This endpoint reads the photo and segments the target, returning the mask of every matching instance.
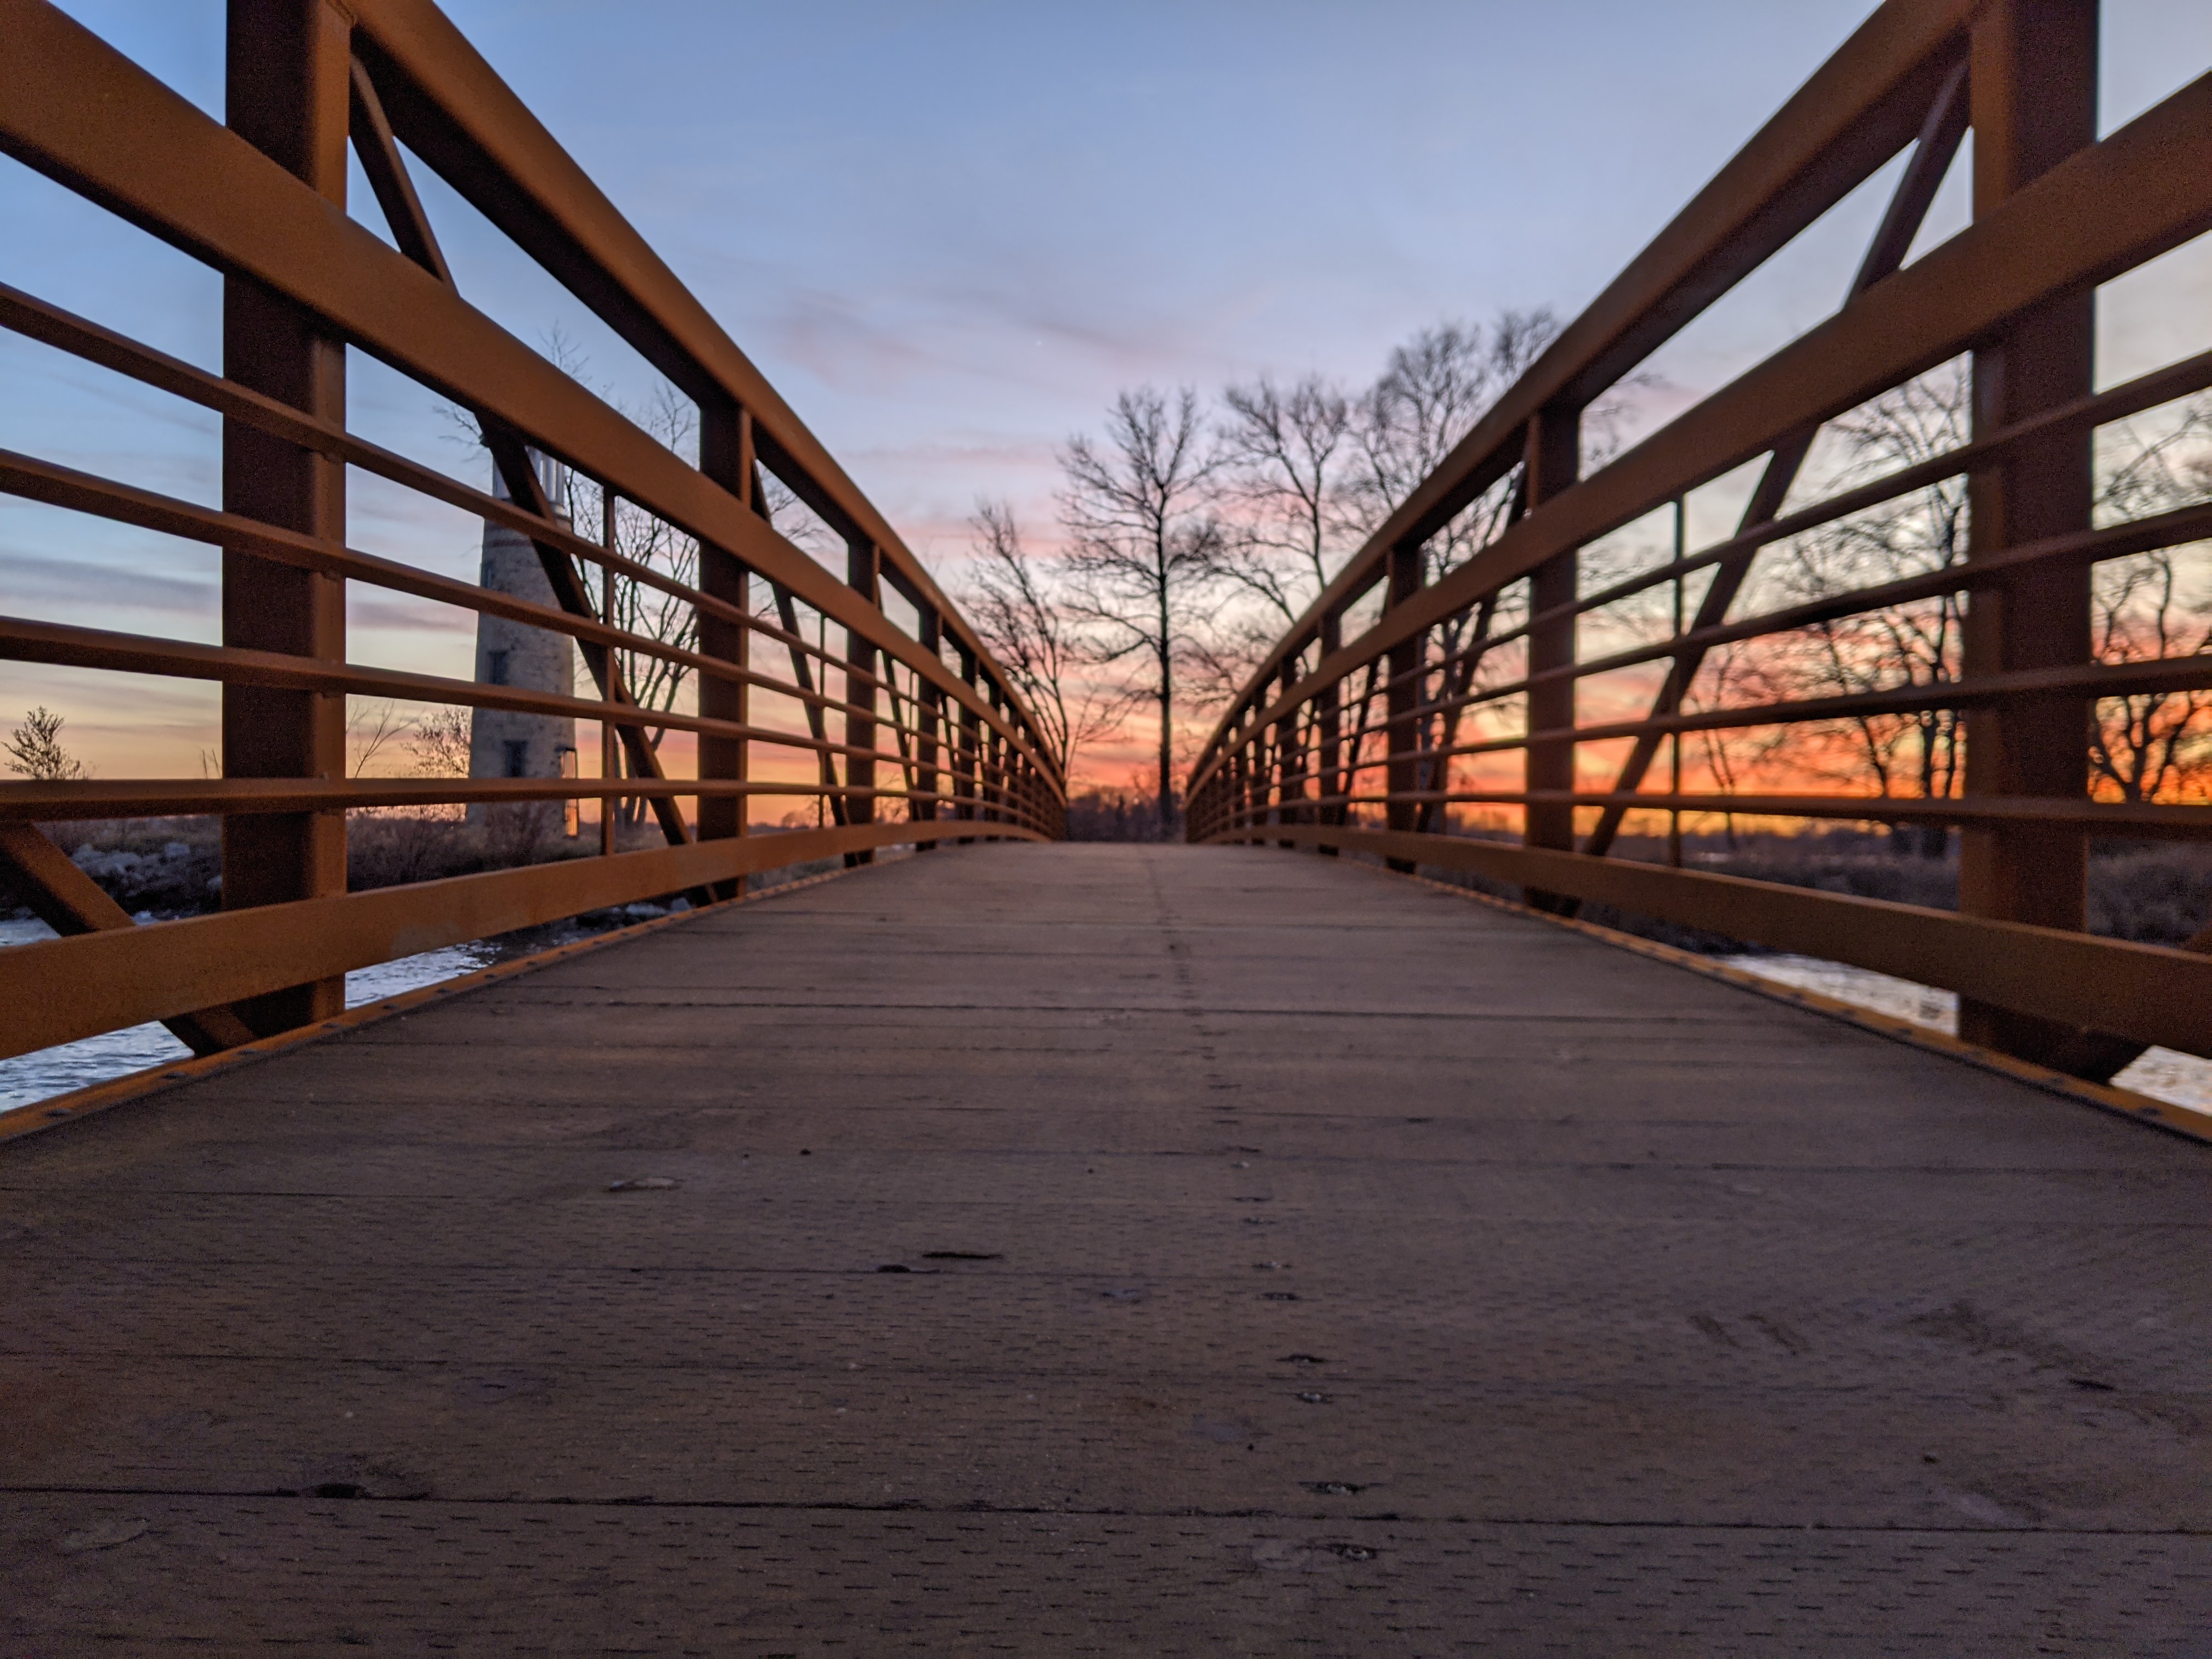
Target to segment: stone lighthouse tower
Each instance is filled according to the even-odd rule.
[[[575,722],[570,718],[479,708],[472,711],[470,775],[476,778],[553,778],[576,775]],[[567,636],[489,615],[478,615],[475,677],[479,684],[506,685],[564,696],[574,695],[574,642]],[[552,608],[558,605],[537,552],[528,538],[514,530],[488,523],[483,529],[480,586]],[[531,455],[557,518],[567,524],[570,514],[564,469],[532,450]],[[495,467],[494,491],[500,500],[512,499]],[[470,821],[482,823],[484,809],[479,805],[469,809]]]

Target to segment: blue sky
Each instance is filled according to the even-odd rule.
[[[447,0],[449,13],[770,377],[919,550],[953,574],[975,499],[1004,495],[1040,530],[1049,523],[1054,447],[1138,380],[1212,387],[1265,370],[1370,378],[1393,343],[1436,320],[1548,304],[1565,317],[1583,305],[1872,9],[1866,0],[1555,0],[1551,3],[862,3],[772,6],[690,0]],[[0,277],[214,367],[216,279],[3,160],[0,167]],[[210,501],[216,491],[215,423],[11,338],[0,341],[0,442]],[[211,554],[0,502],[0,572],[15,611],[211,639]],[[1833,307],[1878,205],[1879,179],[1662,355],[1647,421],[1717,385]],[[572,337],[593,380],[634,405],[651,395],[650,371],[434,181],[424,190],[465,293],[526,340]],[[0,712],[34,699],[65,704],[103,773],[195,771],[209,695],[161,696],[155,715],[85,680],[0,666]],[[2106,124],[2128,118],[2212,64],[2212,10],[2197,0],[2107,0]],[[65,9],[211,112],[221,108],[221,0],[69,0]],[[2194,248],[2111,297],[2106,379],[2212,344],[2212,264]],[[457,515],[363,484],[354,494],[356,544],[472,576],[476,531]],[[353,376],[353,420],[367,434],[455,470],[477,466],[428,396],[368,363]],[[468,634],[424,606],[366,601],[355,613],[358,658],[465,673]],[[1965,204],[1952,190],[1929,234],[1956,229]]]

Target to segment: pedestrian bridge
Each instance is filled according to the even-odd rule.
[[[2199,1652],[2211,1597],[2205,1379],[2212,1366],[2202,1151],[2018,1080],[1437,886],[1275,850],[1016,844],[904,860],[696,915],[210,1077],[9,1152],[4,1552],[10,1651],[367,1645],[402,1652],[1451,1653]]]
[[[2197,718],[2212,658],[2099,631],[2100,574],[2204,556],[2212,503],[2098,501],[2098,433],[2198,407],[2212,350],[2122,375],[2097,355],[2100,290],[2212,232],[2212,75],[2118,124],[2100,123],[2094,0],[1890,0],[1470,428],[1261,659],[1195,753],[1179,845],[1066,844],[1066,734],[1034,662],[1003,661],[811,430],[431,0],[231,0],[221,121],[45,0],[0,0],[0,151],[221,279],[221,364],[187,362],[41,295],[0,286],[0,325],[150,422],[220,421],[220,502],[0,452],[0,492],[222,569],[204,638],[120,632],[101,613],[0,617],[0,658],[61,703],[96,683],[186,731],[189,681],[220,706],[219,766],[0,781],[0,878],[58,937],[0,950],[0,1059],[161,1021],[196,1056],[0,1117],[0,1567],[8,1651],[383,1648],[396,1652],[2203,1653],[2212,1613],[2205,1116],[2112,1085],[2151,1046],[2212,1055],[2212,933],[2159,945],[2090,931],[2091,846],[2212,839],[2212,805],[2093,779],[2089,757]],[[1836,312],[1618,456],[1584,442],[1583,413],[1765,260],[1869,185],[1887,204]],[[426,167],[604,322],[696,410],[696,455],[643,431],[462,293],[416,184]],[[1686,868],[1671,830],[1696,819],[1923,827],[1959,842],[1959,906],[1944,910]],[[1892,974],[1959,995],[1960,1037],[1919,1034],[1594,925],[1614,912]],[[1719,760],[1788,732],[1952,734],[1966,760],[1955,792],[1808,793]],[[221,835],[219,909],[138,921],[64,850],[83,827],[190,823]],[[622,905],[682,896],[678,915],[352,1011],[349,971]],[[349,542],[348,484],[367,477],[492,527],[522,578],[487,586]],[[474,421],[498,480],[490,491],[349,428],[347,368],[369,356]],[[1957,442],[1869,477],[1822,462],[1822,429],[1954,361],[1974,392]],[[346,729],[365,699],[470,721],[515,776],[358,775]],[[1768,580],[1776,555],[1932,507],[1966,527],[1942,556],[1796,588]],[[368,661],[347,641],[349,604],[394,598],[507,643],[465,663]],[[368,833],[465,839],[472,867],[349,880],[349,849]],[[1877,673],[1869,640],[1935,618],[1944,647],[1910,673]],[[1697,545],[1685,502],[1744,479],[1735,530]],[[1971,173],[1972,222],[1917,252],[1954,164]],[[582,763],[557,774],[516,731],[581,733]],[[1816,646],[1844,678],[1822,688],[1773,671]]]

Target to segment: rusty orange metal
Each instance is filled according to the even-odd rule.
[[[2211,1039],[2184,1004],[2203,994],[2201,960],[2084,935],[2085,847],[2093,834],[2212,836],[2212,806],[2091,800],[2086,733],[2096,699],[2212,687],[2212,657],[2096,661],[2087,623],[2089,572],[2098,563],[2212,535],[2212,509],[2192,506],[2117,525],[2092,523],[2088,484],[2092,429],[2212,386],[2211,353],[2094,392],[2088,321],[2094,289],[2212,229],[2212,74],[2097,139],[2095,0],[1894,0],[1881,8],[1530,368],[1375,533],[1260,664],[1202,749],[1189,785],[1190,837],[1366,851],[1393,865],[1480,870],[1564,911],[1587,899],[1960,989],[1965,1033],[1983,1045],[2103,1079],[2148,1040],[2204,1049]],[[1578,415],[1814,219],[1909,149],[1891,204],[1837,313],[1589,476],[1577,477]],[[1781,889],[1755,896],[1715,879],[1604,861],[1626,814],[1635,810],[1954,824],[1964,835],[1961,915],[1927,912],[1906,927],[1886,913]],[[1661,745],[1685,732],[1766,728],[1923,710],[1960,710],[1968,736],[1964,796],[1935,800],[1644,787]],[[1708,651],[1901,605],[1962,594],[1969,624],[1955,674],[1826,696],[1735,696],[1686,709],[1682,695]],[[1773,544],[1953,477],[1967,480],[1972,531],[1965,562],[1743,617],[1729,613],[1755,559]],[[1781,511],[1820,425],[1963,353],[1977,384],[1972,439],[1948,453]],[[1583,546],[1763,456],[1766,474],[1735,536],[1583,592],[1577,562]],[[1577,624],[1595,611],[1702,572],[1709,578],[1696,614],[1654,642],[1586,653]],[[1480,495],[1512,478],[1522,511],[1456,569],[1423,586],[1421,547]],[[1974,133],[1973,222],[1908,264],[1905,253],[1968,128]],[[1583,683],[1636,665],[1667,665],[1668,678],[1641,716],[1577,708]],[[1518,808],[1522,848],[1433,832],[1450,806]],[[1587,744],[1626,742],[1610,790],[1580,787],[1577,756]],[[1453,778],[1455,762],[1520,755],[1523,787]],[[1346,611],[1381,589],[1381,616],[1355,638],[1344,638]],[[1526,665],[1476,684],[1474,665],[1510,645]],[[1462,740],[1462,715],[1479,708],[1504,729]],[[1512,628],[1491,626],[1509,588],[1526,598]]]
[[[341,1006],[343,972],[401,953],[677,890],[703,904],[738,893],[745,876],[798,860],[941,840],[1060,834],[1066,788],[1030,712],[972,628],[817,439],[441,13],[424,1],[229,0],[225,122],[206,115],[46,0],[0,0],[0,150],[207,264],[224,278],[224,368],[212,374],[15,289],[0,289],[0,325],[222,416],[226,484],[218,510],[23,455],[0,455],[0,491],[223,549],[222,642],[149,638],[16,617],[0,617],[0,657],[222,686],[225,708],[222,777],[0,784],[0,859],[68,937],[0,957],[0,995],[32,1013],[9,1026],[9,1054],[152,1018],[171,1020],[198,1049],[323,1019]],[[433,168],[700,404],[702,465],[690,465],[477,310],[458,291],[410,172],[410,156]],[[607,856],[348,895],[345,812],[553,799],[647,802],[670,847]],[[596,720],[629,775],[600,779],[346,779],[343,713],[351,694]],[[364,666],[345,650],[346,592],[381,588],[574,639],[595,690],[586,697]],[[135,927],[32,826],[44,819],[217,813],[225,839],[222,915]],[[521,534],[538,549],[556,604],[537,605],[344,545],[345,477],[356,466]],[[345,429],[346,349],[365,349],[474,415],[509,497],[463,485]],[[555,515],[525,447],[554,458],[700,543],[696,587],[580,536]],[[623,630],[590,591],[591,570],[653,587],[696,616],[696,649]],[[763,473],[781,482],[847,538],[855,579],[840,583],[767,521]],[[697,713],[639,706],[623,659],[673,662],[698,678]],[[749,836],[754,798],[818,803],[835,829]],[[346,215],[348,148],[358,156],[396,248]],[[696,733],[698,776],[667,777],[649,732]],[[756,692],[790,698],[805,717],[799,731],[750,718]],[[759,750],[802,757],[815,781],[758,779]],[[922,624],[910,635],[883,610],[885,586],[911,603]],[[789,658],[787,678],[755,665],[755,638]],[[877,801],[903,801],[902,822],[879,822]]]

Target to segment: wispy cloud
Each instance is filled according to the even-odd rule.
[[[213,574],[202,577],[166,575],[141,567],[119,567],[92,558],[58,557],[0,547],[0,584],[9,593],[11,608],[47,603],[70,608],[96,606],[104,611],[119,605],[131,611],[207,616],[220,601],[220,582]]]

